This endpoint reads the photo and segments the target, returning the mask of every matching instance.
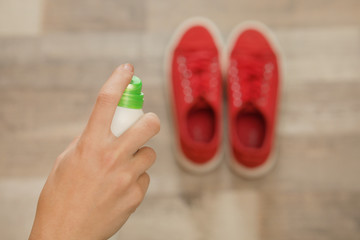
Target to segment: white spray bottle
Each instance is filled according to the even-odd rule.
[[[118,137],[124,132],[132,125],[144,114],[142,109],[144,100],[144,94],[141,92],[142,88],[142,83],[140,78],[133,76],[132,80],[123,93],[117,107],[112,121],[111,128],[112,133],[117,137]]]

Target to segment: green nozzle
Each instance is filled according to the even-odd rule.
[[[142,88],[142,83],[141,79],[136,76],[133,76],[132,80],[123,93],[121,98],[118,104],[118,106],[132,109],[142,109],[144,100],[144,94],[141,92]]]

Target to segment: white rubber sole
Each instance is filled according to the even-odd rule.
[[[269,43],[272,48],[277,54],[279,74],[278,97],[278,105],[277,116],[279,116],[279,111],[281,95],[281,85],[284,75],[283,69],[284,63],[284,56],[277,39],[272,32],[267,26],[262,23],[255,21],[247,21],[236,26],[230,34],[227,43],[223,56],[223,63],[224,69],[228,69],[229,65],[230,53],[233,48],[237,38],[242,32],[249,28],[257,30],[263,34],[264,34]],[[229,154],[228,161],[227,161],[230,168],[238,175],[245,178],[250,179],[255,179],[261,177],[265,175],[273,169],[277,162],[277,156],[278,146],[275,144],[277,136],[277,125],[279,121],[277,118],[277,122],[275,128],[275,138],[273,148],[268,158],[264,164],[258,167],[254,168],[249,168],[237,162],[235,157],[232,152],[230,143],[227,150]]]
[[[171,76],[171,66],[173,55],[173,50],[179,42],[185,31],[189,29],[191,26],[198,25],[205,26],[209,31],[214,38],[215,43],[219,50],[220,64],[222,64],[223,55],[221,55],[223,47],[223,42],[220,33],[215,24],[206,18],[200,17],[195,17],[187,20],[182,23],[177,29],[173,35],[166,49],[164,61],[165,76],[164,87],[164,92],[166,95],[167,103],[168,117],[170,121],[170,126],[173,138],[172,138],[174,149],[176,159],[179,165],[184,169],[190,172],[200,174],[209,172],[215,169],[221,162],[223,158],[223,146],[221,145],[216,153],[213,158],[204,164],[197,164],[193,162],[184,155],[181,149],[180,143],[177,134],[175,121],[174,117],[175,113],[175,108],[173,99],[172,88],[172,84],[170,80]],[[221,122],[220,130],[222,134],[223,127]]]

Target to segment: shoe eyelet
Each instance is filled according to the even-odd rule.
[[[240,107],[242,105],[242,101],[240,98],[239,100],[235,100],[233,101],[233,105],[236,107]]]
[[[190,95],[185,95],[185,99],[184,99],[186,103],[191,103],[193,101],[193,97]]]
[[[177,59],[177,63],[180,64],[185,64],[186,62],[186,58],[183,56],[178,56]]]

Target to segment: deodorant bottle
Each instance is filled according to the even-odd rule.
[[[144,94],[141,92],[142,88],[142,83],[140,78],[133,76],[132,80],[123,93],[117,107],[112,121],[111,128],[112,133],[117,137],[118,137],[124,132],[132,125],[144,114],[142,109],[144,100]]]

